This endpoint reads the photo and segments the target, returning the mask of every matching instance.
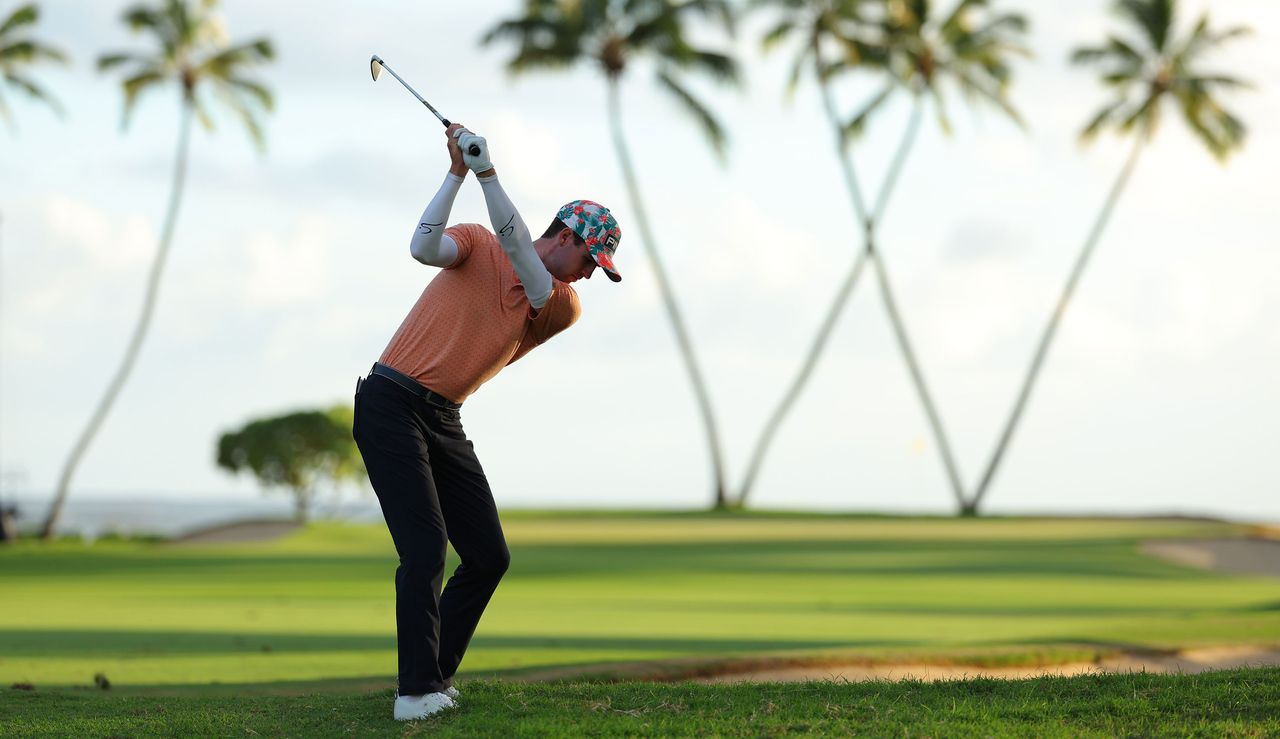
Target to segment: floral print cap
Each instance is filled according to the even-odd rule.
[[[556,217],[586,242],[592,257],[612,281],[618,282],[622,279],[613,262],[613,257],[621,237],[621,232],[616,220],[607,208],[593,201],[587,200],[575,200],[563,206]]]

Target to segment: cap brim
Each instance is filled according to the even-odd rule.
[[[611,257],[602,252],[593,252],[591,255],[596,264],[602,269],[611,281],[616,282],[620,282],[622,278],[613,265]]]

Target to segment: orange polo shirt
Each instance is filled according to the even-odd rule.
[[[378,360],[383,364],[410,376],[451,401],[461,403],[500,370],[576,322],[582,312],[578,296],[570,285],[553,279],[553,291],[547,303],[531,318],[532,309],[515,271],[493,233],[479,224],[460,224],[445,231],[458,245],[458,258],[430,281]]]

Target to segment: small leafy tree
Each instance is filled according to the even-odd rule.
[[[217,465],[233,473],[250,472],[267,488],[285,487],[293,494],[295,501],[295,517],[298,522],[305,522],[320,483],[327,480],[336,486],[345,480],[362,481],[367,475],[351,433],[353,412],[350,407],[338,406],[324,411],[304,411],[252,421],[240,430],[222,434],[217,445]]]

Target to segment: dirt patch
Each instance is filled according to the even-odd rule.
[[[189,545],[217,543],[235,543],[272,541],[283,537],[297,530],[301,525],[293,521],[269,519],[238,521],[214,526],[191,532],[171,540],[170,545]]]

